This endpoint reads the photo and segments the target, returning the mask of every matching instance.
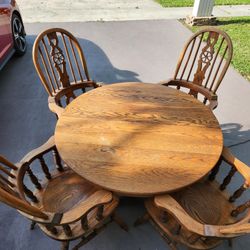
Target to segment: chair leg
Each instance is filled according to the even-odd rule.
[[[232,249],[233,245],[233,240],[232,239],[228,239],[228,243],[229,247],[231,247]]]
[[[177,245],[177,243],[170,238],[167,234],[161,231],[160,232],[159,230],[160,234],[170,248],[172,250],[178,250]]]
[[[30,225],[30,230],[34,230],[36,223],[35,221],[32,221]]]
[[[138,226],[145,223],[149,221],[150,218],[148,213],[145,213],[145,214],[137,219],[134,223],[134,227]]]
[[[97,232],[95,231],[87,237],[84,236],[82,237],[80,242],[71,249],[73,250],[77,250],[82,246],[84,245],[92,239],[97,235]]]
[[[112,220],[116,222],[120,227],[121,228],[127,232],[128,232],[128,227],[126,223],[115,213],[116,214],[113,214],[111,218],[112,218]]]
[[[63,241],[61,246],[61,250],[68,250],[69,248],[69,241]]]

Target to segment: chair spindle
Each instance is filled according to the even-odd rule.
[[[98,220],[102,220],[103,218],[104,205],[102,205],[98,207],[97,212],[96,219]]]
[[[44,158],[41,156],[37,159],[39,159],[42,169],[47,179],[50,180],[51,179],[51,175],[49,171],[49,169],[46,163],[45,162]]]
[[[52,155],[53,153],[54,160],[57,170],[61,172],[64,171],[61,161],[61,159],[58,152],[56,148],[52,150]]]
[[[68,237],[72,236],[72,232],[71,227],[67,224],[66,224],[62,226],[65,233]]]
[[[218,162],[214,168],[212,170],[209,176],[209,179],[210,181],[214,181],[218,172],[219,172],[220,166],[222,161],[221,157]]]
[[[38,203],[38,199],[37,198],[30,189],[27,188],[25,184],[23,184],[23,188],[24,192],[31,201],[35,203]]]
[[[250,209],[250,201],[247,201],[247,202],[239,206],[234,210],[233,210],[231,214],[233,217],[237,217],[239,214],[245,212],[249,207]]]
[[[240,197],[243,193],[248,187],[244,184],[238,189],[237,189],[229,199],[230,202],[233,202]]]
[[[226,177],[224,178],[223,182],[220,186],[221,191],[222,190],[226,190],[225,189],[230,182],[232,178],[236,172],[237,171],[235,167],[233,166],[232,166],[230,171]]]
[[[47,230],[51,232],[52,234],[57,235],[58,233],[58,231],[56,227],[51,225],[46,225]]]
[[[81,219],[81,223],[82,227],[84,230],[88,230],[89,228],[88,224],[87,215],[83,216]]]
[[[38,190],[41,190],[42,188],[41,184],[39,183],[38,179],[34,174],[31,169],[30,166],[27,165],[27,172],[29,177],[31,181]]]

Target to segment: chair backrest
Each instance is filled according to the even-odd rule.
[[[33,61],[38,74],[45,88],[50,96],[54,96],[59,90],[69,87],[73,84],[81,83],[90,82],[90,79],[84,55],[79,43],[75,37],[69,32],[63,29],[59,28],[53,28],[44,31],[38,35],[34,43],[33,50]]]
[[[225,32],[215,28],[207,28],[201,30],[196,33],[189,39],[184,48],[179,58],[174,76],[174,80],[182,80],[193,83],[206,88],[215,93],[220,85],[221,82],[228,68],[231,61],[233,51],[231,39]]]
[[[17,191],[17,182],[20,180],[17,180],[15,173],[18,169],[14,164],[10,162],[2,156],[0,154],[0,201],[6,204],[27,214],[33,216],[43,219],[48,219],[47,215],[42,212],[37,208],[31,205],[26,201],[20,198],[19,194]]]

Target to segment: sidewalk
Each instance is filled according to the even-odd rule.
[[[55,0],[39,0],[35,5],[33,0],[19,0],[18,2],[23,16],[24,22],[28,23],[43,22],[72,22],[95,21],[114,21],[137,20],[153,20],[176,19],[183,18],[192,13],[192,7],[174,8],[164,8],[160,5],[152,0],[73,0],[75,1],[67,0],[63,1]],[[237,5],[233,6],[215,6],[214,9],[213,14],[218,17],[241,16],[250,16],[250,5]]]

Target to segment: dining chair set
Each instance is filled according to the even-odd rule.
[[[83,178],[80,173],[81,164],[69,153],[56,145],[60,138],[52,136],[46,143],[30,152],[15,164],[0,155],[0,201],[16,209],[25,217],[31,221],[31,230],[37,225],[47,236],[62,242],[62,249],[69,249],[69,242],[78,239],[82,239],[72,249],[78,249],[99,233],[109,223],[115,220],[122,229],[128,231],[127,226],[117,214],[116,210],[119,204],[119,198],[123,196],[135,196],[142,197],[145,201],[146,213],[136,220],[134,226],[138,226],[150,220],[171,249],[177,249],[179,243],[190,249],[210,249],[219,245],[224,240],[228,240],[232,246],[232,239],[250,232],[250,201],[246,191],[250,184],[250,168],[235,157],[227,147],[223,146],[223,140],[219,138],[222,143],[222,148],[217,147],[219,153],[218,160],[207,172],[190,180],[189,185],[176,185],[196,172],[185,172],[185,166],[181,166],[183,161],[174,160],[177,168],[179,163],[182,170],[180,174],[182,178],[171,176],[174,180],[173,187],[166,192],[160,190],[152,191],[151,187],[144,192],[131,192],[109,186],[108,175],[99,182],[89,178]],[[69,126],[59,120],[67,120],[77,111],[73,108],[69,109],[71,104],[76,102],[81,95],[86,100],[91,97],[92,93],[101,98],[109,93],[111,97],[116,97],[116,92],[108,88],[109,85],[93,81],[89,74],[84,54],[78,41],[70,32],[60,28],[47,29],[38,35],[33,46],[33,61],[37,72],[48,94],[48,107],[55,114],[59,124],[58,130],[69,142],[71,137],[63,134],[63,129]],[[174,77],[168,80],[153,85],[164,89],[173,88],[179,90],[174,93],[182,98],[182,91],[188,98],[184,100],[187,104],[185,112],[190,112],[189,105],[192,100],[203,105],[207,112],[211,113],[218,105],[217,91],[229,66],[232,56],[232,42],[228,35],[224,32],[215,28],[206,28],[195,33],[187,42],[179,58]],[[119,148],[100,147],[100,151],[105,155],[110,154],[103,160],[112,162],[112,167],[116,168],[114,158],[110,159],[110,155],[118,154]],[[167,102],[172,102],[171,110],[177,107],[171,91],[168,100],[164,100],[164,94],[160,96],[161,101],[165,106]],[[131,87],[131,91],[127,96],[123,95],[123,100],[134,95],[132,85],[123,85],[122,95],[126,89]],[[196,130],[192,129],[193,138],[187,140],[195,142],[201,137],[206,138],[206,134],[195,135]],[[201,119],[212,132],[215,126],[213,122]],[[147,99],[140,97],[140,108],[143,104],[141,99],[154,103],[156,97]],[[123,185],[123,180],[111,179],[115,186]],[[198,168],[202,169],[208,159],[198,161]],[[77,152],[79,157],[85,160],[88,152]],[[135,93],[141,95],[140,83],[136,83]],[[192,160],[185,155],[185,162],[192,165]],[[128,124],[130,117],[120,117]],[[118,131],[111,131],[109,133],[110,139]],[[141,117],[137,116],[134,123],[139,124]],[[129,158],[128,154],[123,154],[124,162]],[[166,179],[163,190],[167,190],[168,181]],[[86,112],[80,110],[82,117],[87,116]],[[71,112],[66,118],[65,110]],[[145,170],[138,164],[141,172]],[[164,161],[160,167],[164,170]],[[140,187],[148,185],[142,182]],[[118,121],[119,127],[124,126]],[[92,172],[98,171],[93,167]],[[71,148],[70,144],[64,148]],[[101,173],[98,178],[103,178]],[[108,108],[113,109],[111,104]],[[187,117],[192,114],[186,113]],[[158,117],[154,119],[164,119]],[[206,147],[210,147],[209,142]]]

